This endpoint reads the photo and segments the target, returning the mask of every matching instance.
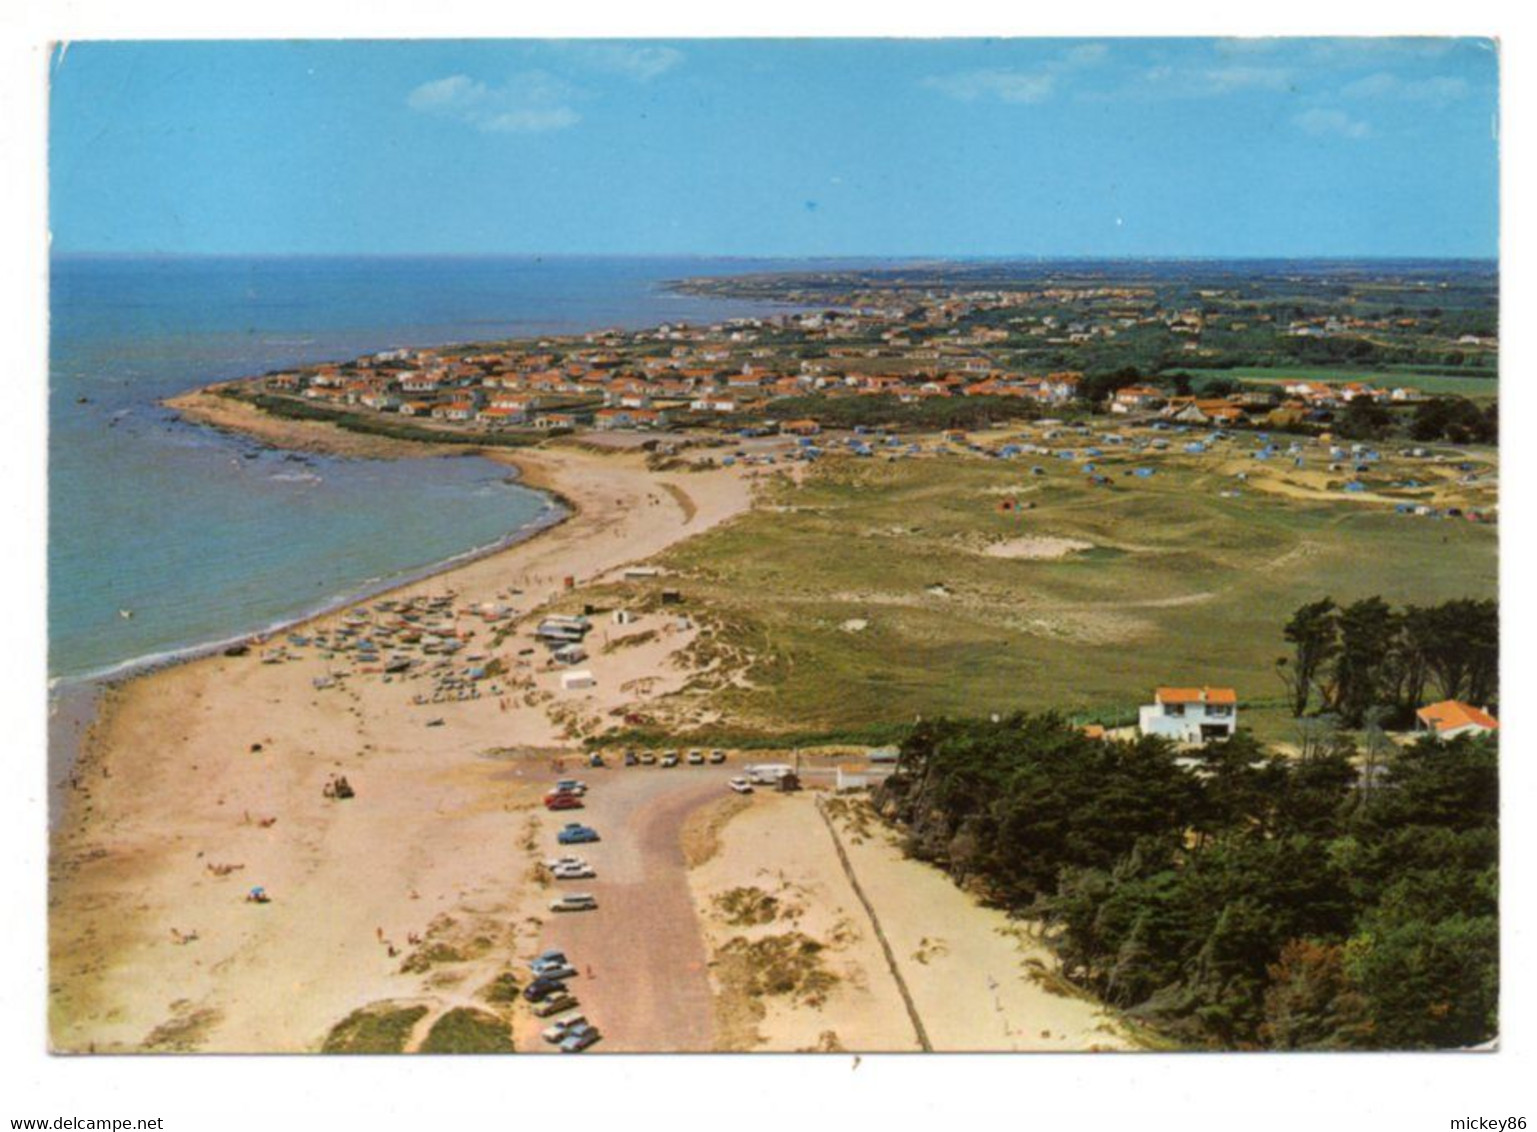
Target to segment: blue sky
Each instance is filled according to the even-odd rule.
[[[482,253],[763,255],[1494,256],[1498,238],[1497,54],[1484,40],[969,40],[345,41],[72,44],[52,61],[50,215],[54,251],[201,253]]]

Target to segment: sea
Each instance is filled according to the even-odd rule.
[[[505,466],[472,456],[386,460],[342,459],[281,451],[179,419],[161,400],[209,382],[387,349],[752,315],[782,311],[782,306],[679,295],[663,285],[681,277],[763,270],[762,260],[539,258],[98,257],[60,255],[50,265],[48,672],[54,689],[118,676],[288,622],[518,537],[553,519],[556,503],[518,484]]]

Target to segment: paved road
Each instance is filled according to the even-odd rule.
[[[726,781],[741,769],[728,766],[692,767],[685,765],[674,768],[620,767],[569,772],[589,783],[585,810],[550,813],[546,819],[541,858],[573,853],[584,856],[599,874],[595,880],[558,882],[550,887],[550,899],[562,892],[592,892],[600,905],[594,912],[547,913],[539,947],[563,949],[581,975],[569,984],[580,1000],[581,1012],[603,1032],[604,1039],[593,1051],[707,1051],[713,1049],[712,997],[706,967],[708,956],[687,883],[680,838],[681,824],[692,810],[727,793]],[[568,820],[580,820],[598,830],[601,843],[566,848],[557,846],[554,833]],[[519,1048],[549,1047],[524,1037]]]

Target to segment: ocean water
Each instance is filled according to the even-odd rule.
[[[508,469],[476,457],[372,461],[289,455],[182,421],[157,402],[209,381],[384,349],[616,326],[639,327],[677,319],[707,321],[770,307],[671,295],[658,285],[667,278],[753,269],[750,263],[658,259],[410,258],[54,258],[51,281],[49,487],[49,674],[66,680],[95,676],[272,626],[334,601],[506,539],[550,517],[547,497],[509,482]]]

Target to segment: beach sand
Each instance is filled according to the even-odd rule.
[[[50,1034],[56,1051],[298,1051],[318,1049],[331,1026],[354,1009],[385,1000],[427,1005],[413,1042],[442,1010],[471,1003],[533,935],[519,844],[525,843],[573,713],[598,716],[687,678],[676,671],[642,694],[631,682],[662,672],[691,634],[655,614],[614,633],[659,630],[646,644],[595,654],[588,664],[599,684],[588,693],[561,693],[555,672],[518,673],[524,693],[420,707],[411,701],[420,684],[354,674],[320,690],[312,682],[340,667],[307,649],[282,664],[214,655],[128,680],[111,692],[81,751],[63,819],[54,833],[50,883]],[[527,484],[557,492],[574,510],[571,518],[523,543],[393,592],[394,599],[455,591],[460,607],[523,589],[511,602],[523,618],[563,592],[563,578],[591,583],[748,509],[752,482],[740,469],[654,473],[639,453],[602,455],[570,445],[489,456],[517,465]],[[369,455],[400,454],[396,443],[344,436],[328,426],[261,419],[249,429],[274,443]],[[340,802],[322,796],[327,778],[345,772],[358,796]],[[309,632],[336,626],[347,613],[342,609],[303,627]],[[248,904],[243,895],[259,884],[272,902]]]
[[[760,788],[746,806],[729,813],[715,833],[716,851],[690,871],[689,880],[710,953],[718,1042],[732,1050],[793,1051],[813,1050],[914,1051],[921,1048],[870,923],[838,860],[831,837],[808,794],[782,795]],[[822,949],[799,972],[811,976],[800,988],[781,990],[751,984],[767,965],[763,960],[802,936]],[[774,900],[772,919],[750,913],[745,904],[728,904],[734,891],[758,902],[766,895]],[[760,942],[755,969],[732,958],[743,945],[732,941]],[[832,980],[823,990],[812,981],[818,972]]]
[[[1134,1048],[1134,1044],[1104,1009],[1051,977],[1056,965],[1046,948],[1028,935],[1028,926],[983,906],[937,869],[903,856],[894,833],[876,818],[867,803],[811,791],[788,796],[760,791],[714,831],[715,851],[689,875],[711,952],[718,1032],[736,1049],[890,1051],[919,1049],[917,1033],[870,916],[838,858],[832,831],[818,808],[826,806],[859,885],[875,915],[930,1047],[937,1051],[1078,1051]],[[731,941],[784,935],[801,932],[820,944],[822,967],[837,978],[822,1002],[808,1002],[805,993],[750,994],[730,959]],[[774,918],[752,924],[728,894],[753,889],[776,900]]]
[[[946,1051],[1079,1051],[1135,1048],[1128,1035],[1101,1006],[1054,977],[1058,965],[1048,949],[1030,934],[1035,925],[1010,918],[1003,910],[985,907],[936,867],[903,856],[896,832],[879,820],[862,800],[848,800],[844,806],[832,802],[835,826],[863,891],[875,910],[934,1050]]]

